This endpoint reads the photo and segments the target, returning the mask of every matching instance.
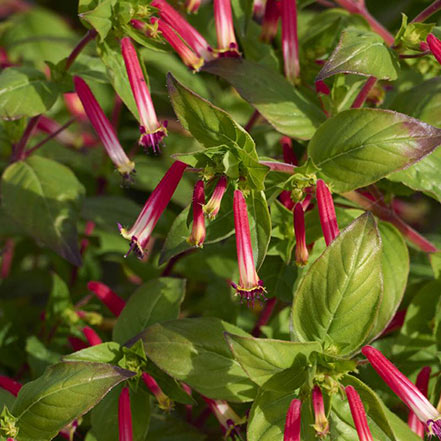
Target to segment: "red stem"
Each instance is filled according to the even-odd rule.
[[[377,80],[377,78],[373,76],[370,76],[364,85],[355,99],[351,107],[352,108],[358,108],[362,107],[362,106],[366,100],[369,93],[375,84]]]
[[[255,110],[247,123],[244,128],[248,132],[250,131],[258,120],[260,115],[258,111],[256,110]]]
[[[5,279],[7,278],[10,272],[11,267],[14,253],[15,244],[13,240],[13,239],[8,238],[10,239],[6,239],[4,248],[3,253],[3,257],[0,272],[0,278]]]
[[[284,173],[293,174],[295,171],[296,166],[293,165],[280,162],[272,161],[259,161],[259,163],[266,166],[270,168],[271,171],[276,171]]]
[[[66,62],[65,70],[68,71],[71,66],[80,53],[88,43],[96,37],[97,33],[95,29],[90,29],[85,35],[78,43],[74,49],[73,49]]]
[[[251,333],[254,337],[259,337],[261,333],[261,327],[266,325],[268,322],[271,316],[277,301],[277,297],[273,297],[267,301],[262,311],[256,324]]]
[[[40,118],[40,114],[30,119],[24,132],[20,140],[17,144],[13,150],[13,153],[11,158],[11,162],[13,162],[24,159],[24,153],[27,143],[34,132],[38,124]]]
[[[436,0],[430,5],[426,8],[411,21],[411,23],[418,22],[422,22],[424,21],[435,13],[439,11],[441,8],[441,0]]]

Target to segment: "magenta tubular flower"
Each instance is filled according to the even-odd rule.
[[[297,11],[296,0],[281,0],[281,10],[282,32],[282,44],[284,63],[284,69],[286,78],[291,82],[294,83],[300,74],[300,68],[298,50],[297,18]]]
[[[416,386],[421,392],[425,397],[427,397],[429,378],[430,380],[431,368],[427,366],[422,368],[417,377],[416,382]],[[424,424],[420,421],[412,410],[410,410],[408,418],[408,424],[412,431],[417,434],[420,438],[424,439],[425,429]]]
[[[50,135],[61,129],[62,127],[58,122],[52,119],[45,116],[46,115],[41,115],[38,121],[37,125],[37,129],[45,133]],[[55,138],[61,143],[65,145],[75,147],[79,146],[83,142],[78,142],[78,138],[76,138],[74,134],[65,129],[56,135]]]
[[[329,432],[329,423],[325,413],[324,402],[322,392],[319,386],[316,385],[312,391],[312,401],[315,417],[315,423],[313,426],[317,433],[317,436],[321,438],[325,437]]]
[[[253,16],[255,20],[259,23],[261,22],[264,15],[266,2],[265,0],[254,0],[253,5]]]
[[[76,92],[70,92],[63,95],[64,99],[67,109],[71,115],[77,119],[82,122],[87,122],[88,120],[85,110],[79,97]]]
[[[74,82],[76,91],[83,105],[85,111],[91,123],[102,142],[108,155],[119,171],[124,177],[129,178],[134,169],[134,163],[130,161],[120,144],[114,129],[96,100],[90,89],[81,77],[74,76]]]
[[[146,202],[140,214],[131,229],[127,231],[119,223],[118,225],[121,235],[130,241],[130,248],[126,256],[133,250],[141,259],[144,255],[144,252],[153,230],[160,217],[167,206],[173,195],[175,190],[181,179],[187,165],[179,161],[175,161],[172,165],[152,193]]]
[[[173,403],[168,396],[166,396],[154,378],[146,372],[142,373],[142,378],[145,384],[150,391],[155,397],[158,402],[158,406],[163,410],[168,411],[172,410],[173,406]]]
[[[261,35],[260,36],[261,40],[268,43],[272,41],[275,37],[277,33],[279,19],[281,14],[281,4],[280,0],[267,0],[265,6],[264,16],[263,18]]]
[[[209,201],[203,206],[203,210],[210,220],[214,220],[218,213],[219,212],[223,196],[224,196],[228,183],[226,176],[219,177],[219,179],[211,197]]]
[[[232,15],[230,0],[214,0],[214,14],[217,37],[218,45],[217,52],[220,57],[239,57],[240,55],[237,43],[235,36]]]
[[[160,18],[172,28],[174,29],[198,56],[206,61],[213,59],[213,50],[203,36],[177,11],[164,0],[153,0],[151,4],[159,10],[160,14]],[[196,4],[199,0],[191,0]]]
[[[203,206],[205,203],[204,182],[200,179],[195,185],[194,189],[192,205],[193,211],[193,222],[192,231],[188,241],[191,245],[198,247],[202,247],[206,236],[205,219],[203,210]]]
[[[441,41],[437,38],[432,33],[428,35],[426,40],[429,48],[432,53],[438,62],[439,63],[441,64]]]
[[[214,400],[206,397],[202,395],[202,397],[207,404],[214,415],[224,430],[227,431],[231,430],[233,427],[240,424],[240,418],[227,402],[223,400]]]
[[[286,419],[284,433],[284,441],[301,441],[300,434],[301,436],[301,408],[302,404],[300,400],[296,399],[293,399],[290,404],[290,406],[286,416]]]
[[[119,441],[133,441],[132,417],[131,413],[130,396],[129,387],[124,387],[121,391],[119,398],[118,409],[118,419],[119,437]]]
[[[309,254],[306,245],[304,214],[302,203],[296,203],[294,209],[294,225],[296,241],[295,253],[295,257],[297,265],[302,266],[306,265],[308,261]]]
[[[22,386],[19,382],[13,380],[6,376],[1,376],[0,374],[0,388],[1,388],[7,391],[12,394],[12,395],[17,396]]]
[[[101,338],[98,335],[93,329],[87,326],[82,329],[82,331],[87,340],[89,344],[89,346],[93,346],[101,344],[102,342]]]
[[[279,198],[280,202],[289,210],[293,210],[295,204],[291,196],[291,192],[287,190],[284,190],[280,193]]]
[[[364,407],[359,395],[353,386],[347,386],[345,390],[348,400],[352,416],[358,436],[360,441],[373,441],[373,439],[369,428],[365,411]]]
[[[281,145],[282,145],[284,162],[289,164],[298,165],[298,161],[295,155],[293,150],[292,141],[289,137],[285,136],[283,136],[280,141]]]
[[[186,0],[185,2],[185,6],[187,13],[197,13],[201,4],[201,0]]]
[[[122,299],[113,291],[106,285],[100,282],[94,281],[90,281],[87,285],[88,290],[94,293],[109,310],[117,317],[118,317],[125,306],[126,302]]]
[[[140,127],[141,135],[139,140],[139,144],[156,152],[162,140],[166,135],[166,130],[164,126],[159,123],[156,114],[147,84],[135,49],[129,37],[124,37],[121,41],[121,49],[133,95],[137,106],[141,124]]]
[[[240,190],[235,190],[234,195],[233,207],[236,239],[237,253],[240,277],[239,284],[231,283],[233,287],[243,300],[253,303],[256,297],[259,299],[261,295],[265,300],[264,292],[266,291],[261,280],[258,277],[255,267],[253,254],[247,208],[245,200]]]
[[[152,16],[151,21],[152,24],[158,24],[158,28],[162,35],[172,47],[180,57],[184,64],[194,71],[198,71],[204,63],[204,59],[198,56],[184,41],[172,27],[168,25],[164,20],[153,17]]]
[[[315,84],[316,92],[319,93],[326,95],[328,95],[330,94],[330,90],[329,88],[324,81],[320,80],[321,81],[316,81]]]
[[[364,346],[362,352],[368,359],[371,365],[385,382],[392,390],[416,415],[421,422],[423,422],[430,436],[435,435],[441,439],[441,415],[433,405],[428,400],[420,390],[404,375],[378,350],[370,346]]]
[[[316,195],[319,213],[320,221],[323,233],[327,247],[339,234],[339,230],[336,217],[334,204],[331,193],[323,180],[319,179],[316,185]]]

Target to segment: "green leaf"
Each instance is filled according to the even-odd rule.
[[[174,414],[166,414],[162,413],[160,414],[153,414],[150,421],[150,428],[148,434],[148,441],[202,441],[206,440],[206,436],[194,427],[194,426],[187,423],[181,418]]]
[[[317,76],[316,80],[321,81],[334,75],[344,73],[349,73],[366,76],[373,76],[378,79],[391,80],[397,79],[399,70],[399,65],[396,56],[392,50],[388,48],[384,41],[377,33],[354,28],[349,28],[342,32],[340,40],[336,48]]]
[[[142,335],[147,355],[159,368],[178,380],[185,382],[200,393],[214,399],[221,399],[236,402],[243,402],[252,401],[256,392],[255,386],[234,358],[224,338],[224,332],[247,336],[240,328],[222,321],[216,318],[203,317],[198,318],[175,320],[150,326]]]
[[[56,273],[52,273],[52,287],[45,311],[45,321],[52,322],[60,320],[64,313],[69,310],[73,310],[73,305],[70,297],[70,293],[66,283]]]
[[[119,396],[124,385],[119,385],[107,394],[104,398],[92,411],[91,415],[92,433],[96,436],[99,441],[119,441],[118,411],[118,404]],[[130,389],[130,404],[132,420],[133,441],[145,441],[149,430],[150,414],[151,409],[150,400],[150,396],[145,387],[141,382],[136,391]]]
[[[20,430],[16,441],[32,441],[51,440],[65,426],[85,413],[101,400],[106,393],[119,383],[131,377],[133,373],[110,365],[104,364],[80,362],[70,363],[66,362],[54,365],[47,369],[43,376],[23,386],[16,400],[12,411],[17,420],[17,426]]]
[[[391,105],[392,109],[414,117],[434,126],[440,128],[441,124],[440,110],[441,108],[441,78],[434,78],[420,83],[411,89],[397,95]],[[416,191],[422,191],[441,202],[441,177],[439,173],[441,166],[441,149],[437,149],[429,155],[410,167],[387,176],[388,179],[397,182],[401,182]]]
[[[118,343],[114,342],[106,342],[101,344],[100,344],[89,347],[63,357],[63,361],[68,362],[87,362],[104,363],[116,365],[123,355],[121,347]]]
[[[358,218],[337,237],[311,266],[295,293],[292,311],[293,331],[299,341],[317,341],[322,343],[328,352],[342,355],[346,355],[357,351],[366,340],[370,333],[377,315],[382,294],[381,243],[375,220],[371,214],[367,213]]]
[[[267,382],[270,378],[286,369],[292,367],[298,355],[302,354],[308,357],[314,351],[321,352],[321,345],[316,342],[310,342],[302,343],[270,339],[261,339],[250,337],[239,336],[227,333],[226,337],[235,358],[240,364],[252,381],[261,386]]]
[[[137,120],[139,115],[130,85],[121,51],[119,42],[115,37],[110,36],[101,42],[97,42],[97,52],[106,68],[109,79],[116,92]]]
[[[322,169],[319,173],[332,187],[337,192],[345,192],[371,184],[393,172],[412,165],[434,150],[441,142],[441,130],[406,115],[383,109],[349,109],[328,120],[319,128],[308,146],[308,151],[315,164]]]
[[[273,256],[268,254],[259,271],[259,275],[264,282],[265,287],[270,295],[278,298],[287,303],[292,303],[293,288],[297,278],[297,267],[294,265],[286,264],[279,256]]]
[[[378,315],[375,320],[375,324],[371,331],[369,340],[375,338],[382,332],[393,317],[399,306],[402,300],[406,287],[410,264],[408,249],[403,237],[397,229],[389,223],[383,222],[379,222],[378,226],[381,237],[382,249],[381,260],[383,279],[383,294],[380,305]]]
[[[55,84],[47,80],[43,73],[31,67],[25,66],[20,67],[11,67],[3,70],[0,76],[0,117],[6,119],[17,119],[25,116],[32,117],[45,112],[51,108],[55,102],[58,96],[58,89]]]
[[[399,50],[406,49],[414,50],[419,52],[421,50],[420,43],[426,41],[427,37],[432,30],[435,24],[430,24],[418,22],[412,23],[408,23],[408,17],[402,12],[402,23],[400,28],[395,37],[394,47],[398,47]]]
[[[311,102],[288,82],[282,75],[262,65],[248,61],[230,58],[224,58],[205,64],[203,70],[221,77],[228,81],[238,92],[243,98],[256,108],[259,112],[276,130],[285,135],[300,139],[310,139],[319,125],[324,121],[325,116],[317,104]]]
[[[38,376],[42,375],[47,367],[52,364],[59,362],[62,355],[50,350],[35,336],[29,336],[26,341],[26,351],[28,355],[28,362],[30,366],[33,376]]]
[[[137,289],[130,297],[125,307],[118,318],[113,331],[113,339],[122,344],[134,337],[152,324],[178,318],[181,304],[185,294],[185,279],[165,278],[154,279],[149,281]]]
[[[112,28],[112,21],[113,7],[116,3],[116,0],[102,0],[98,2],[89,2],[89,5],[87,6],[82,2],[80,0],[79,7],[79,17],[83,20],[90,24],[98,33],[102,41],[104,40]],[[94,9],[88,9],[92,3],[95,6]]]
[[[26,160],[14,163],[7,168],[2,177],[2,204],[6,212],[22,227],[24,231],[35,239],[52,249],[74,265],[81,266],[81,258],[78,247],[77,240],[76,221],[84,192],[83,186],[68,168],[54,161],[37,156],[32,156]]]
[[[245,38],[252,16],[253,12],[253,1],[249,0],[231,0],[231,6],[234,19],[235,28],[240,39]]]

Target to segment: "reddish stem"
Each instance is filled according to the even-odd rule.
[[[352,108],[358,108],[362,107],[362,106],[366,100],[369,93],[375,84],[377,80],[377,78],[373,76],[370,76],[364,85],[355,99],[351,107]]]
[[[268,322],[274,310],[275,304],[276,306],[277,299],[275,296],[267,301],[262,311],[256,324],[251,333],[254,337],[259,337],[261,333],[261,327],[266,325]]]
[[[11,267],[14,253],[15,244],[13,240],[14,239],[8,238],[10,239],[6,239],[4,248],[2,253],[3,257],[0,272],[0,278],[5,279],[7,278],[10,272]]]
[[[253,128],[255,124],[258,120],[260,116],[259,112],[256,110],[255,110],[247,123],[244,128],[248,132]]]
[[[436,0],[430,5],[426,8],[411,21],[411,23],[419,22],[423,22],[424,21],[435,13],[439,11],[441,8],[441,0]]]
[[[78,43],[74,49],[73,49],[66,62],[65,70],[68,71],[71,66],[80,53],[88,43],[96,37],[97,33],[95,29],[90,29],[85,35]]]
[[[259,163],[266,166],[270,168],[271,171],[275,171],[284,173],[293,174],[295,171],[296,166],[295,166],[291,164],[287,164],[282,162],[270,161],[259,161]]]
[[[13,162],[24,159],[24,153],[27,143],[37,127],[40,118],[40,114],[30,119],[24,132],[20,140],[16,145],[13,151],[11,162]]]

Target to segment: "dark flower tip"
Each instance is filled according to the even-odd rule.
[[[265,288],[262,280],[258,280],[258,285],[250,289],[245,289],[233,282],[230,282],[231,286],[236,290],[236,295],[240,295],[242,304],[245,300],[247,302],[247,306],[253,306],[256,299],[263,301],[267,300],[266,296],[263,294],[267,292]]]
[[[155,154],[160,153],[160,147],[163,141],[163,139],[167,134],[166,128],[167,124],[166,120],[163,125],[159,129],[152,133],[147,133],[144,127],[140,126],[141,135],[139,140],[139,144],[143,146],[145,151],[149,151],[150,148]]]

